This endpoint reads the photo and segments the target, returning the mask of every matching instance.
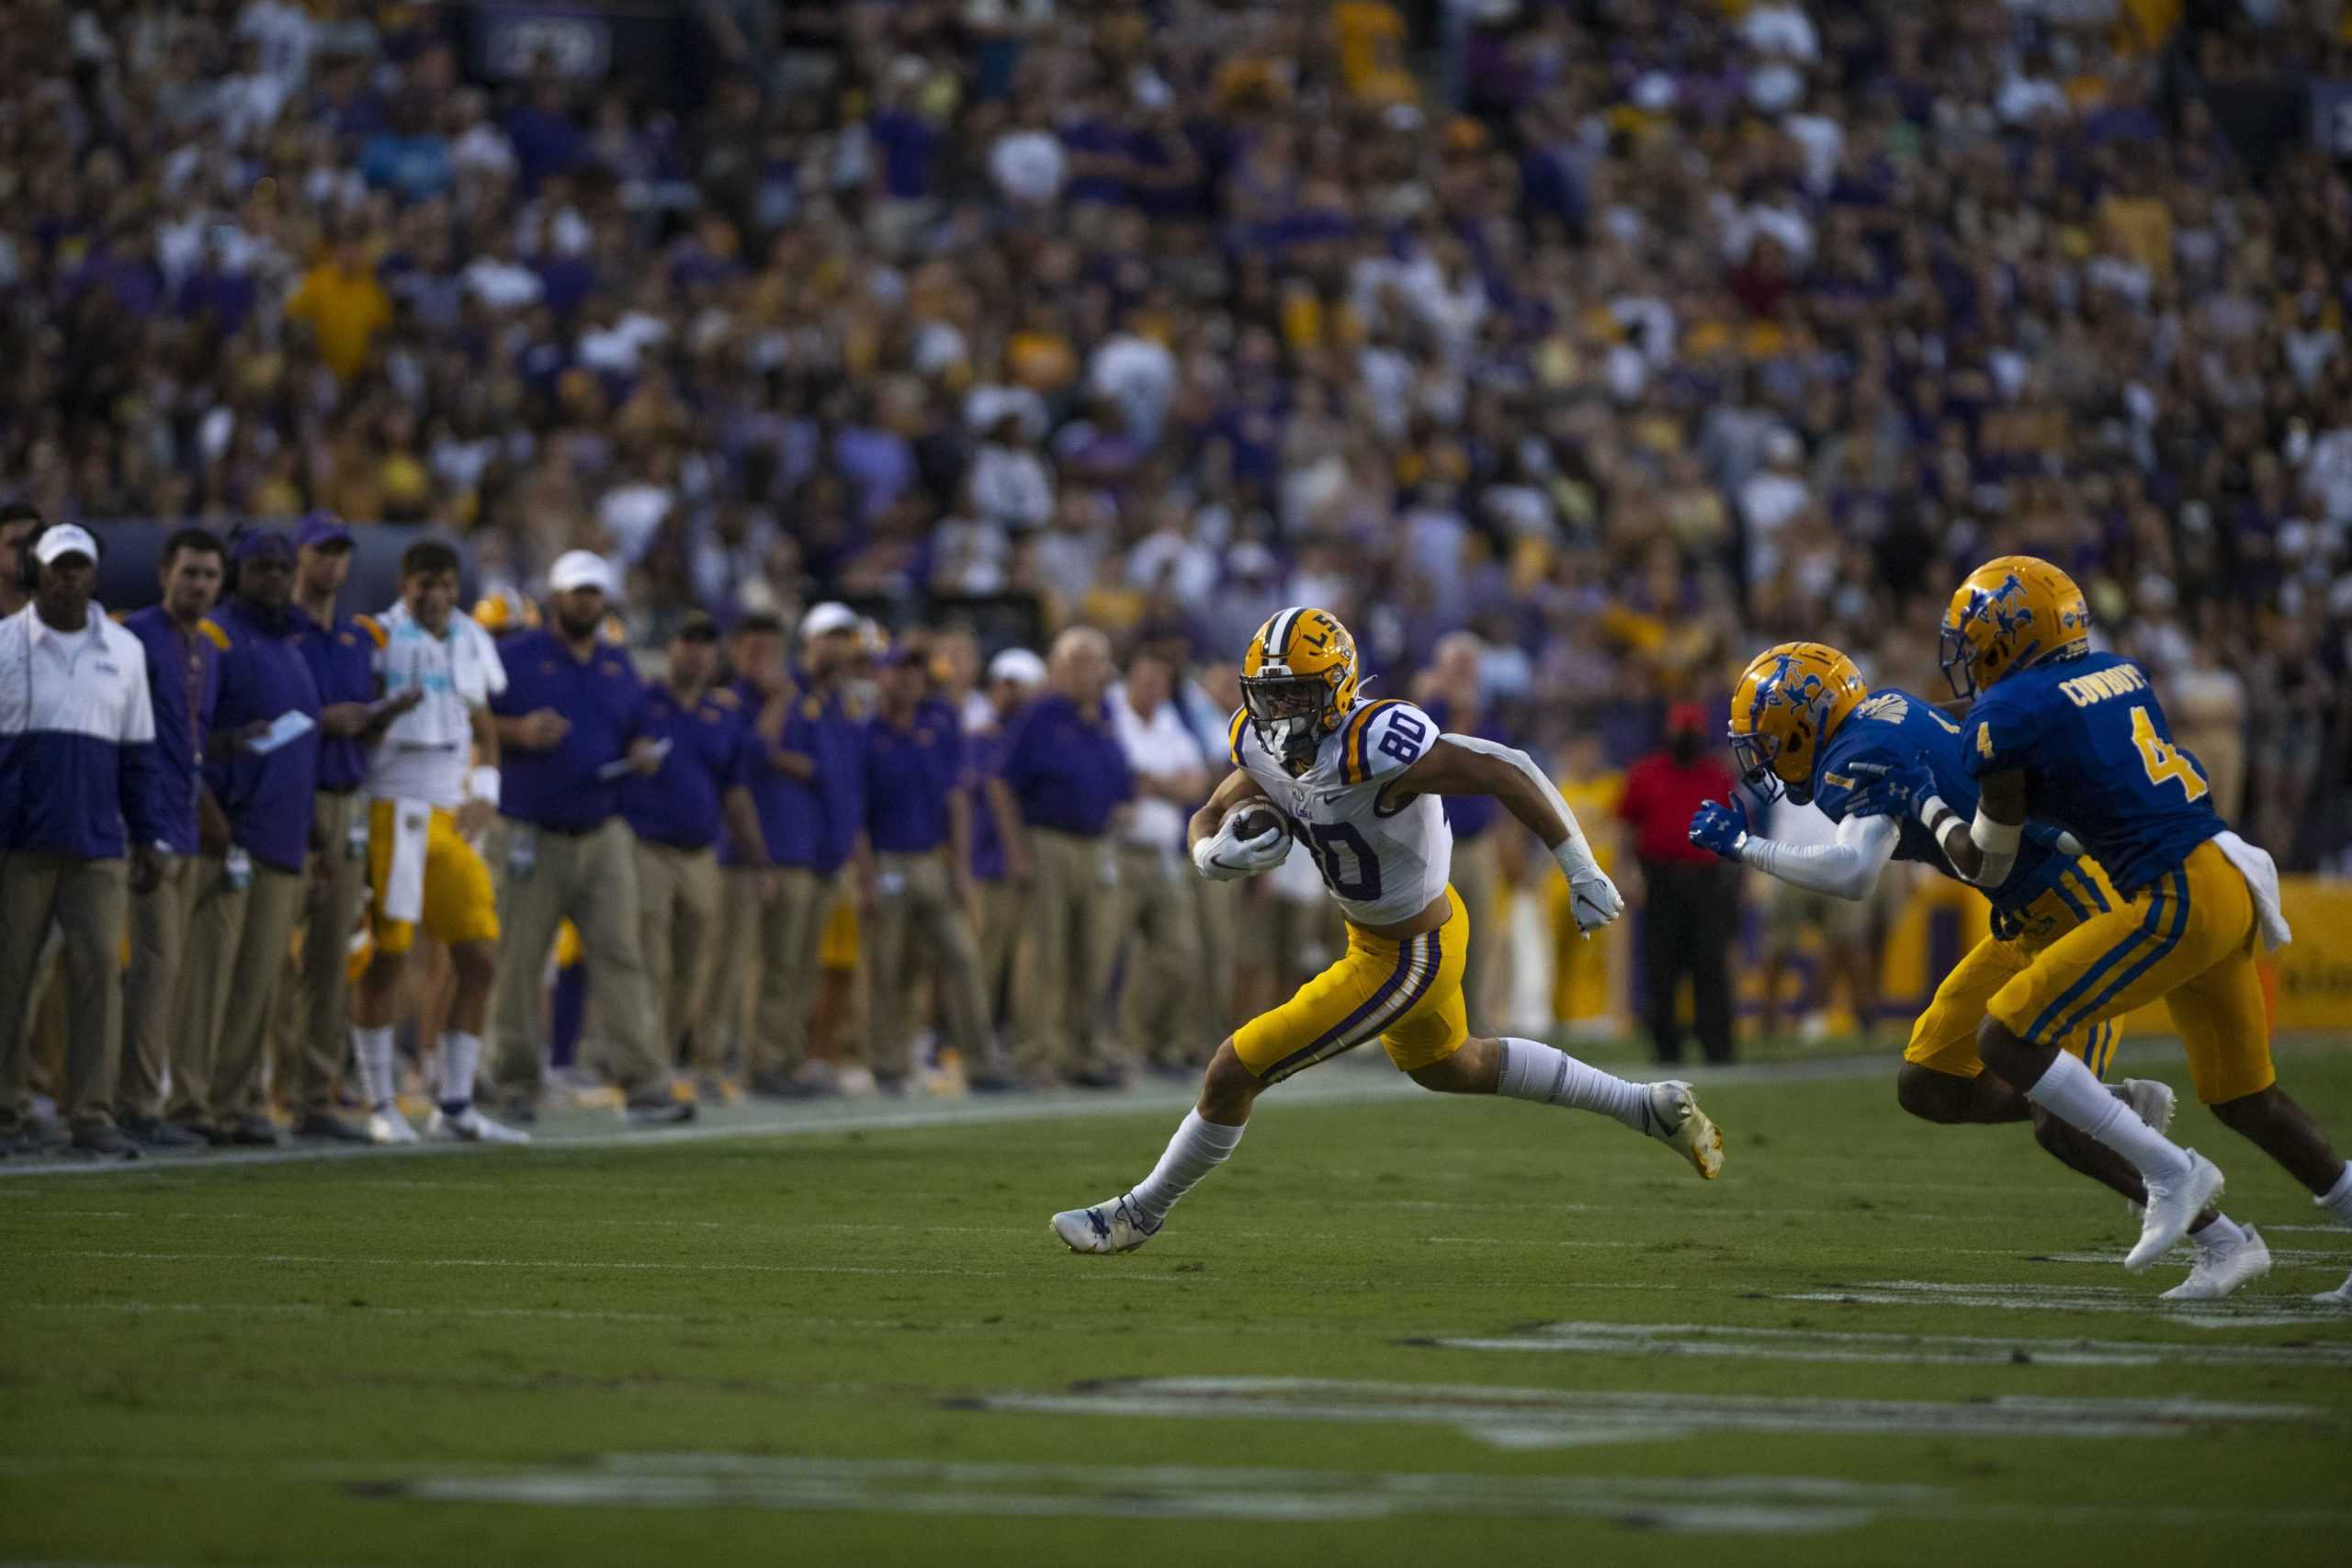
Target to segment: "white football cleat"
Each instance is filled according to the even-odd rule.
[[[2336,1306],[2352,1310],[2352,1276],[2348,1276],[2345,1284],[2333,1291],[2319,1292],[2310,1298],[2313,1303]]]
[[[2222,1300],[2243,1285],[2269,1273],[2272,1264],[2269,1249],[2253,1225],[2244,1225],[2244,1241],[2222,1246],[2198,1247],[2195,1265],[2186,1281],[2160,1294],[2159,1300],[2175,1301]]]
[[[1712,1180],[1718,1177],[1723,1168],[1723,1134],[1700,1107],[1689,1082],[1668,1080],[1648,1085],[1645,1090],[1644,1132],[1686,1156],[1702,1179]]]
[[[1050,1223],[1052,1231],[1070,1250],[1083,1254],[1114,1254],[1139,1248],[1161,1228],[1160,1224],[1148,1225],[1125,1195],[1091,1207],[1056,1213]]]
[[[380,1145],[415,1145],[421,1141],[417,1131],[406,1119],[395,1104],[388,1102],[370,1112],[366,1129],[369,1143]]]
[[[2186,1150],[2190,1168],[2170,1184],[2146,1180],[2149,1201],[2141,1235],[2123,1261],[2127,1271],[2143,1271],[2173,1247],[2211,1200],[2222,1190],[2224,1178],[2217,1167],[2194,1150]]]
[[[2128,1078],[2111,1091],[2123,1100],[2141,1120],[2160,1135],[2166,1134],[2175,1117],[2177,1104],[2176,1092],[2162,1081]],[[2144,1219],[2144,1205],[2127,1199],[2127,1209],[2135,1223]]]
[[[471,1104],[452,1115],[437,1108],[430,1114],[424,1134],[431,1140],[504,1145],[527,1145],[532,1141],[529,1134],[490,1119]]]

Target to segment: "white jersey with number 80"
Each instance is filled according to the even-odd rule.
[[[1235,716],[1230,761],[1243,769],[1287,817],[1317,863],[1328,891],[1348,919],[1367,927],[1392,924],[1416,915],[1442,893],[1448,883],[1453,839],[1439,796],[1418,795],[1392,813],[1380,809],[1382,790],[1439,739],[1436,722],[1412,704],[1396,698],[1359,703],[1321,743],[1311,768],[1295,776],[1262,746],[1244,716]]]

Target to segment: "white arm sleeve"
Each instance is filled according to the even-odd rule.
[[[1871,893],[1897,844],[1900,830],[1891,818],[1849,818],[1839,824],[1835,843],[1798,847],[1749,835],[1740,847],[1742,862],[1802,888],[1858,902]]]
[[[1599,869],[1575,815],[1551,780],[1525,752],[1476,737],[1450,733],[1442,734],[1441,739],[1468,750],[1494,757],[1510,763],[1530,778],[1558,815],[1566,829],[1566,838],[1552,850],[1565,873],[1572,877],[1585,872],[1595,872]]]
[[[1985,816],[1981,802],[1970,829],[1970,837],[1980,852],[1981,864],[1978,875],[1967,879],[1983,888],[1999,887],[2013,869],[2021,840],[2021,825],[2001,823]]]

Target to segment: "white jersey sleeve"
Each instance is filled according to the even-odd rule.
[[[1365,704],[1342,725],[1340,761],[1344,781],[1352,784],[1386,781],[1418,761],[1440,736],[1439,728],[1428,715],[1413,704],[1400,699],[1385,699]]]

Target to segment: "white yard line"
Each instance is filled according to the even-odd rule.
[[[1602,1322],[1563,1322],[1506,1335],[1440,1337],[1427,1342],[1438,1348],[1505,1352],[1666,1355],[1779,1361],[1927,1365],[2030,1364],[2076,1367],[2217,1366],[2314,1366],[2352,1368],[2352,1343],[2287,1346],[2245,1346],[2054,1337],[2002,1337],[1670,1324],[1634,1325]]]
[[[2216,1423],[2335,1425],[2335,1417],[2317,1407],[2177,1398],[2136,1399],[2005,1397],[1976,1401],[1777,1398],[1254,1377],[1170,1377],[1109,1382],[1055,1392],[1007,1391],[977,1401],[983,1409],[1060,1415],[1209,1419],[1230,1424],[1250,1418],[1445,1426],[1498,1448],[1522,1450],[1672,1439],[1724,1432],[2016,1440],[2041,1438],[2178,1438]]]
[[[2333,1323],[2352,1326],[2352,1313],[2295,1294],[2249,1295],[2211,1302],[2164,1302],[2153,1293],[2140,1293],[2117,1287],[2030,1283],[1894,1280],[1864,1280],[1807,1292],[1772,1292],[1770,1300],[1914,1307],[1954,1306],[1982,1310],[2101,1312],[2158,1316],[2168,1322],[2205,1328],[2271,1326],[2308,1323]]]

